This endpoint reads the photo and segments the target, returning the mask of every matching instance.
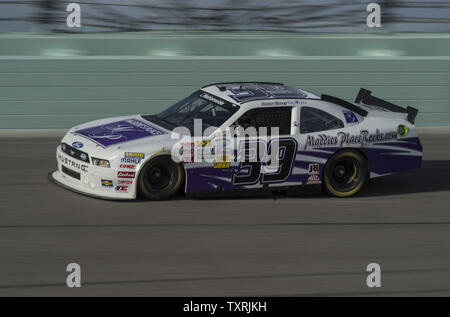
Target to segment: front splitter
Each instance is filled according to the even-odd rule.
[[[76,193],[84,195],[92,198],[96,198],[106,200],[122,201],[126,201],[136,199],[132,197],[128,198],[126,198],[110,196],[105,193],[107,195],[100,195],[96,194],[80,189],[74,188],[66,184],[64,180],[59,171],[60,170],[49,171],[48,176],[49,180],[53,183],[64,188]]]

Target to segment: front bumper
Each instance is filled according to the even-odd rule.
[[[49,179],[59,185],[65,188],[78,193],[98,198],[112,199],[116,200],[135,199],[136,195],[135,185],[136,180],[132,178],[132,184],[118,184],[125,179],[117,179],[117,170],[113,168],[98,167],[75,159],[63,152],[59,145],[56,154],[58,169],[49,173]],[[105,180],[111,183],[107,186],[103,185]],[[127,186],[127,191],[121,190]]]

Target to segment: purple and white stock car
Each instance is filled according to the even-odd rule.
[[[76,192],[108,199],[134,199],[139,196],[154,200],[167,199],[181,191],[190,196],[262,193],[286,192],[291,193],[305,185],[320,184],[327,193],[341,198],[355,195],[369,179],[420,167],[422,156],[422,147],[414,125],[417,109],[411,107],[403,108],[371,95],[370,91],[361,88],[354,103],[327,95],[317,96],[306,91],[276,83],[233,82],[207,85],[157,115],[136,115],[103,119],[79,125],[69,130],[56,150],[58,169],[48,175],[53,181]],[[186,133],[195,137],[186,142]],[[252,135],[245,132],[252,129],[257,133]],[[227,130],[236,132],[229,137]],[[252,151],[256,143],[258,151]]]

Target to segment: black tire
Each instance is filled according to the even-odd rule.
[[[174,196],[180,189],[184,182],[184,170],[182,165],[174,162],[171,157],[167,155],[157,156],[146,163],[139,175],[138,184],[138,189],[141,196],[151,200],[165,200]]]
[[[354,195],[360,191],[368,180],[369,176],[369,170],[368,163],[364,156],[357,151],[349,149],[338,152],[329,159],[324,168],[322,179],[322,186],[325,192],[332,196],[339,197],[349,197]]]

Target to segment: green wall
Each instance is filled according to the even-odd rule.
[[[276,81],[299,87],[318,94],[325,93],[353,100],[361,86],[367,88],[376,95],[403,106],[410,105],[420,109],[416,124],[420,126],[450,126],[450,35],[321,35],[241,33],[218,34],[214,33],[137,33],[124,34],[58,35],[8,34],[0,35],[0,129],[51,128],[66,128],[88,120],[125,114],[158,112],[198,88],[209,83],[225,81]]]

